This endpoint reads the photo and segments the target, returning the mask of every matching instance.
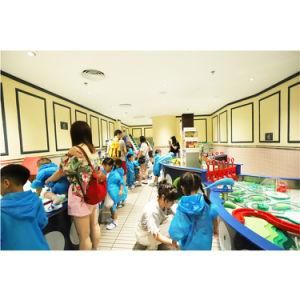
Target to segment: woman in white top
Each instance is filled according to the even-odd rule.
[[[149,152],[151,149],[151,147],[144,136],[140,136],[140,147],[138,156],[138,160],[140,165],[140,168],[141,178],[145,180],[146,178],[147,180],[147,168],[149,161]]]

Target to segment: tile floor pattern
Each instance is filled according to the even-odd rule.
[[[156,199],[157,195],[157,188],[146,185],[142,185],[141,187],[137,187],[133,190],[128,192],[128,196],[126,204],[123,208],[118,209],[118,226],[113,230],[106,230],[105,225],[101,225],[101,236],[100,243],[98,249],[101,250],[132,250],[133,247],[136,241],[135,233],[138,221],[141,215],[143,209],[146,203],[151,199]],[[220,250],[218,240],[214,238],[213,243],[213,250]]]

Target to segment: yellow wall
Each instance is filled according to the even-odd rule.
[[[35,88],[2,75],[1,78],[7,132],[8,150],[9,155],[4,155],[2,158],[8,160],[21,158],[25,156],[44,155],[53,155],[62,153],[72,145],[69,136],[70,125],[76,120],[86,120],[92,126],[93,140],[94,144],[98,146],[100,141],[102,147],[102,134],[106,138],[112,135],[115,124],[115,120],[76,105],[61,98],[57,97]],[[16,93],[19,99],[20,117],[22,133],[23,151],[32,153],[21,154],[20,137],[18,126],[18,119]],[[60,124],[61,121],[68,123],[68,130],[62,130]],[[47,126],[45,120],[45,113],[44,106],[46,106],[47,114]],[[3,142],[1,144],[1,153],[5,152]],[[48,132],[48,138],[49,150],[47,151],[47,130]],[[54,122],[54,108],[56,112],[55,115],[55,125]],[[1,136],[3,136],[2,124],[1,126]],[[56,129],[57,142],[55,138],[55,131]],[[17,94],[15,89],[20,90]],[[70,109],[71,111],[71,122],[70,119]],[[53,105],[54,101],[57,104]],[[56,150],[56,148],[63,150]]]
[[[171,136],[175,136],[179,141],[178,127],[178,123],[175,116],[154,116],[156,117],[152,117],[152,131],[154,143],[154,147],[162,149],[163,152],[168,152],[169,148],[168,140],[169,141],[171,137]]]
[[[211,119],[217,116],[220,121],[220,114],[227,111],[228,142],[227,145],[247,145],[277,147],[300,147],[300,85],[294,85],[300,82],[300,76],[297,76],[255,97],[226,106],[212,115]],[[298,142],[288,143],[288,93],[291,86],[290,91],[290,101],[291,105],[290,114],[290,135],[291,139]],[[280,142],[265,142],[265,132],[273,132],[273,141],[279,141],[279,131],[280,133]],[[234,141],[250,141],[252,134],[252,116],[250,106],[253,102],[253,124],[254,128],[253,137],[253,142],[239,143],[234,143]],[[219,125],[220,133],[225,131],[226,123],[222,122]],[[233,124],[232,133],[231,130],[231,119],[233,115],[232,125]],[[220,144],[220,136],[218,142],[213,144]],[[279,97],[280,99],[280,111],[279,108]],[[260,115],[259,112],[259,104],[260,106]],[[261,132],[259,135],[259,129]]]
[[[138,138],[142,135],[142,136],[151,137],[153,136],[152,129],[152,125],[136,125],[134,126],[130,126],[129,129],[129,133],[132,134],[133,137]]]

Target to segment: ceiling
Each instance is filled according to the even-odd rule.
[[[9,73],[106,115],[116,118],[129,125],[146,124],[151,124],[151,117],[159,115],[179,115],[183,113],[210,114],[227,103],[252,95],[293,74],[300,70],[300,51],[153,51],[37,51],[35,57],[29,56],[26,51],[1,51],[1,70]],[[85,80],[80,73],[85,69],[97,69],[105,73],[105,78],[98,81]],[[132,106],[119,106],[124,103]]]

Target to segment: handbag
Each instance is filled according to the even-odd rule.
[[[92,170],[92,174],[89,182],[86,189],[86,193],[85,194],[78,175],[77,173],[77,180],[83,195],[84,199],[84,200],[87,204],[94,205],[104,201],[105,198],[107,193],[106,177],[101,171],[95,170],[91,162],[83,148],[79,146],[75,146],[82,152],[86,159],[89,165]]]

